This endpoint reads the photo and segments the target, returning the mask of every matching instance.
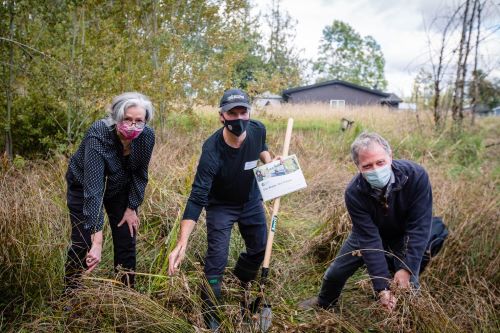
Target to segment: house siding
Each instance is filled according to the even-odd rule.
[[[308,103],[315,102],[330,103],[330,100],[345,100],[346,105],[374,105],[372,104],[380,105],[380,101],[382,96],[363,91],[358,90],[338,84],[323,86],[295,92],[289,93],[288,102],[291,103]]]

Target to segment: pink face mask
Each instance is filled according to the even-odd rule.
[[[132,140],[136,138],[140,135],[143,130],[143,128],[138,128],[135,126],[129,126],[122,122],[121,122],[117,124],[117,128],[120,134],[127,140]]]

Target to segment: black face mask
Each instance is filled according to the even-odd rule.
[[[224,126],[232,133],[238,137],[241,136],[242,133],[246,131],[247,126],[249,122],[249,119],[245,120],[241,119],[233,120],[226,120],[223,115],[224,121]]]

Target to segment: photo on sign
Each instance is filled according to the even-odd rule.
[[[264,201],[270,200],[298,190],[307,187],[306,183],[298,161],[296,155],[291,155],[280,161],[275,161],[258,167],[254,169],[253,168],[259,189],[262,195]]]

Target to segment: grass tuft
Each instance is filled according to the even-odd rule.
[[[325,105],[295,106],[252,110],[252,117],[262,120],[267,126],[268,144],[273,154],[281,153],[287,117],[294,117],[295,123],[290,152],[297,155],[309,187],[283,198],[271,262],[270,282],[265,296],[273,308],[273,332],[500,332],[500,273],[499,237],[500,233],[500,149],[498,143],[500,119],[492,118],[478,119],[478,125],[454,137],[447,128],[441,133],[435,133],[431,113],[396,112],[381,108],[331,109]],[[70,229],[65,200],[66,158],[56,156],[49,161],[19,161],[13,167],[3,162],[0,174],[0,314],[0,331],[79,332],[93,330],[105,332],[201,332],[203,325],[199,289],[203,276],[203,258],[207,244],[204,214],[200,219],[190,241],[187,257],[179,276],[167,277],[168,254],[175,244],[179,223],[195,172],[202,143],[220,125],[215,107],[195,107],[192,112],[169,114],[164,133],[159,133],[150,169],[150,180],[145,200],[140,210],[141,228],[138,241],[137,291],[126,289],[120,284],[112,266],[113,259],[110,230],[106,225],[103,260],[97,270],[85,280],[85,287],[70,298],[62,297],[62,279]],[[356,170],[349,157],[350,143],[363,130],[377,131],[387,138],[393,147],[394,157],[414,160],[428,169],[433,187],[434,214],[443,217],[450,230],[450,235],[440,255],[435,258],[421,278],[421,294],[399,294],[397,310],[388,316],[375,303],[366,271],[361,270],[347,283],[339,308],[334,311],[299,311],[298,302],[317,293],[325,271],[352,227],[344,205],[344,189]],[[239,305],[243,292],[230,272],[245,244],[234,228],[223,291],[226,305],[220,309],[225,332],[256,331],[241,318]],[[354,120],[353,127],[343,133],[340,129],[341,118]],[[257,286],[253,286],[251,297],[256,297]],[[271,205],[265,206],[270,216]]]

